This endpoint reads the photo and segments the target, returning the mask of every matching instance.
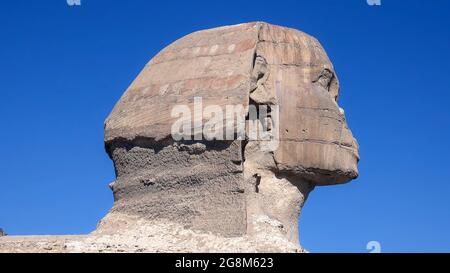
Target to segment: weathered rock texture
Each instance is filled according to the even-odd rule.
[[[298,236],[298,217],[308,194],[317,186],[345,183],[357,177],[358,146],[347,126],[343,111],[338,106],[339,84],[333,67],[322,47],[316,39],[300,31],[263,23],[248,23],[196,32],[180,39],[163,50],[149,62],[121,98],[105,122],[105,147],[114,163],[117,179],[110,186],[114,193],[115,203],[109,214],[100,222],[96,231],[88,236],[24,238],[5,237],[0,240],[0,251],[54,251],[58,252],[139,251],[153,252],[182,251],[196,252],[233,251],[245,252],[264,251],[288,252],[301,251]],[[203,97],[203,106],[220,105],[267,106],[270,112],[277,106],[279,110],[278,120],[269,116],[268,124],[279,131],[279,147],[274,150],[264,149],[268,141],[246,139],[218,140],[173,140],[170,127],[178,120],[170,115],[174,105],[186,105],[194,110],[194,97]],[[248,124],[251,120],[245,107],[238,115]],[[196,137],[199,131],[194,127],[191,134]]]

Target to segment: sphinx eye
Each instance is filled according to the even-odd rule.
[[[333,79],[334,75],[329,69],[324,69],[321,73],[318,78],[315,82],[319,83],[323,88],[329,91],[330,87],[331,80]]]

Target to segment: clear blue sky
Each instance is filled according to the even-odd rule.
[[[103,121],[123,92],[150,58],[165,46],[184,35],[200,29],[252,21],[262,21],[298,28],[319,38],[334,63],[341,82],[341,106],[345,108],[348,121],[361,146],[360,178],[350,184],[315,189],[306,205],[300,224],[302,244],[312,252],[339,251],[366,252],[366,243],[375,239],[381,243],[383,251],[395,252],[400,251],[450,251],[450,126],[450,85],[449,81],[450,47],[450,1],[383,0],[379,8],[367,5],[365,0],[339,1],[326,0],[294,1],[157,1],[83,0],[81,7],[69,7],[65,0],[35,1],[14,0],[1,2],[0,11],[0,225],[10,234],[74,234],[90,232],[112,205],[112,195],[107,185],[114,180],[113,167],[103,148]]]

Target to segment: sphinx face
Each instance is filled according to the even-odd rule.
[[[300,31],[268,25],[262,25],[259,34],[260,40],[256,49],[256,56],[253,75],[259,79],[256,84],[256,90],[251,92],[250,98],[258,104],[277,105],[279,110],[279,126],[278,130],[279,140],[279,146],[273,153],[278,172],[299,179],[308,181],[315,185],[330,185],[348,182],[358,176],[357,164],[359,159],[358,145],[347,125],[343,109],[338,106],[339,84],[334,68],[323,48],[316,39]]]
[[[312,182],[316,185],[330,185],[344,183],[356,178],[358,174],[357,164],[359,160],[358,145],[347,124],[343,108],[338,107],[339,83],[332,65],[326,56],[321,46],[307,47],[312,49],[307,56],[316,56],[314,63],[316,67],[299,69],[295,66],[284,68],[277,67],[278,80],[275,85],[277,100],[280,107],[280,145],[274,156],[279,171]],[[316,43],[313,39],[309,43]]]
[[[357,164],[359,159],[358,145],[347,124],[343,109],[337,105],[337,79],[330,65],[326,65],[324,69],[317,75],[310,76],[306,74],[295,74],[288,78],[288,82],[278,91],[280,107],[280,144],[278,149],[275,153],[275,161],[280,172],[285,172],[308,181],[312,182],[316,185],[330,185],[348,182],[358,176]]]

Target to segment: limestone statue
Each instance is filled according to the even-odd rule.
[[[164,49],[149,62],[119,100],[105,122],[105,147],[114,164],[117,179],[110,186],[114,195],[114,206],[93,233],[85,236],[37,237],[33,238],[7,237],[0,238],[0,250],[18,251],[93,252],[104,251],[163,252],[303,252],[298,236],[298,221],[301,210],[309,194],[315,187],[345,183],[357,177],[358,145],[347,125],[343,110],[338,105],[339,83],[333,66],[319,42],[314,38],[298,30],[257,22],[199,31],[181,38]],[[264,129],[269,138],[251,137],[252,128]],[[193,119],[174,114],[174,108],[181,106]],[[207,123],[212,126],[217,134],[208,138],[205,133]],[[239,105],[231,115],[225,110],[223,115],[216,110]],[[174,135],[174,124],[180,124],[183,129],[178,137]],[[256,117],[251,112],[256,108]],[[214,123],[209,121],[214,114]]]

